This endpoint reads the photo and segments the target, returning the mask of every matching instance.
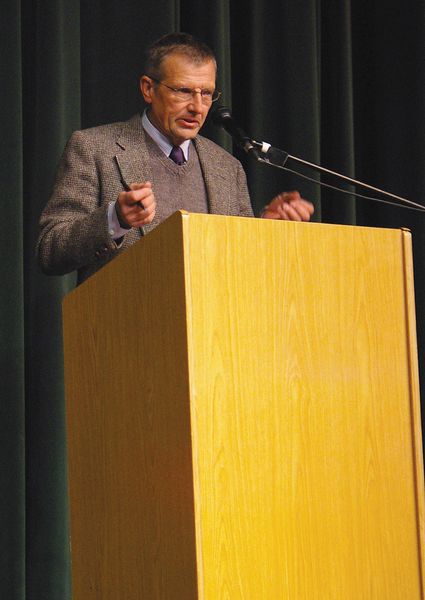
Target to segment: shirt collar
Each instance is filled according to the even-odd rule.
[[[170,153],[173,146],[165,135],[164,135],[152,124],[147,115],[147,110],[145,110],[142,117],[142,125],[144,129],[148,134],[154,141],[158,146],[163,153],[168,157]],[[192,140],[185,140],[180,146],[183,152],[186,162],[189,157],[189,148]]]

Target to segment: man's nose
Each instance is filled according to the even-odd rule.
[[[193,110],[200,113],[203,106],[202,98],[202,94],[200,90],[192,90],[192,97],[189,104],[189,108],[193,106]]]

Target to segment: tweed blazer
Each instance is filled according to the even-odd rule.
[[[129,121],[111,124],[74,132],[69,140],[59,163],[52,195],[40,217],[40,233],[37,246],[38,260],[45,273],[59,275],[78,270],[78,284],[159,224],[157,217],[142,230],[130,229],[119,247],[111,237],[108,230],[107,209],[110,201],[115,201],[120,193],[132,183],[152,180],[151,167],[140,115],[135,115]],[[241,165],[233,156],[211,141],[199,135],[194,139],[206,187],[209,213],[239,216],[253,216],[245,174]]]

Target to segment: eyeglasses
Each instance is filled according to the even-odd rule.
[[[217,90],[212,91],[208,89],[193,89],[184,87],[180,88],[175,88],[166,84],[159,80],[153,77],[149,76],[154,82],[167,88],[172,91],[174,96],[177,101],[186,102],[192,100],[197,93],[201,94],[201,100],[204,105],[209,105],[219,99],[221,95],[221,92]]]

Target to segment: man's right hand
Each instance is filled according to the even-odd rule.
[[[156,203],[151,182],[146,182],[142,183],[131,183],[128,191],[122,192],[119,195],[115,205],[118,218],[121,224],[130,227],[137,228],[152,222],[155,215]]]

